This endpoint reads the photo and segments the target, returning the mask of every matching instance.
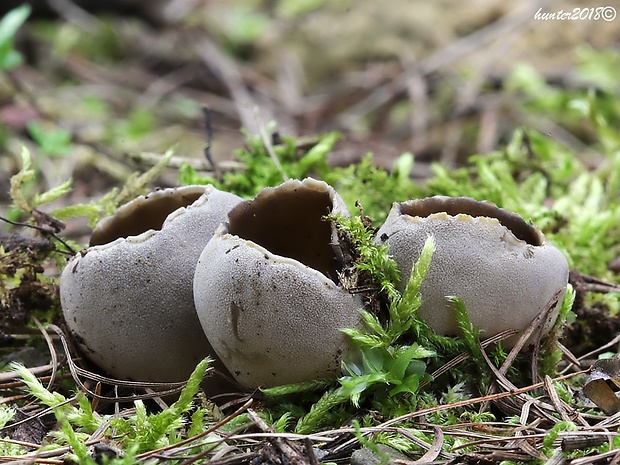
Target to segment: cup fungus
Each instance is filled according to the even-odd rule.
[[[289,180],[275,188],[265,188],[253,200],[240,203],[228,214],[228,222],[220,226],[205,248],[197,264],[194,282],[194,294],[198,315],[209,341],[224,364],[240,384],[248,388],[265,387],[339,375],[340,358],[348,349],[348,339],[339,329],[356,326],[360,321],[361,298],[349,293],[338,284],[338,271],[335,250],[338,238],[332,224],[324,218],[330,212],[347,214],[343,201],[331,187],[319,180]]]
[[[518,215],[499,208],[493,204],[463,197],[455,198],[438,196],[394,204],[386,221],[377,233],[377,242],[388,244],[389,250],[401,270],[401,290],[405,286],[428,235],[434,236],[436,247],[428,273],[421,287],[422,303],[419,314],[438,334],[453,335],[460,332],[446,296],[457,296],[463,300],[473,325],[482,330],[482,337],[488,338],[502,331],[512,329],[523,331],[559,295],[557,302],[561,303],[568,280],[568,265],[565,257],[558,249],[547,242],[539,229],[527,223]],[[548,331],[557,317],[559,303],[549,314],[544,330]],[[515,335],[503,343],[508,347],[513,346],[517,339]]]
[[[160,190],[138,198],[119,208],[116,214],[101,221],[92,234],[90,247],[74,256],[63,271],[60,283],[61,302],[67,326],[87,356],[112,376],[143,381],[169,382],[186,380],[199,361],[213,353],[198,321],[193,300],[192,281],[198,257],[220,223],[225,220],[229,210],[242,200],[237,196],[217,190],[211,186],[187,186],[174,189]]]

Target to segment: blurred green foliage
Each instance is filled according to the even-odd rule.
[[[23,57],[14,47],[14,38],[15,34],[19,28],[26,20],[30,13],[30,7],[27,3],[13,10],[6,14],[0,21],[0,70],[9,70],[21,64]]]

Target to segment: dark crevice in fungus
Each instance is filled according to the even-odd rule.
[[[194,203],[205,191],[204,187],[197,186],[192,188],[186,187],[171,193],[161,194],[156,192],[146,197],[139,198],[119,208],[114,216],[102,220],[92,233],[89,246],[108,244],[119,238],[124,238],[141,234],[150,229],[157,230],[161,229],[165,220],[169,214],[182,207],[186,207]]]
[[[527,243],[535,246],[539,246],[543,244],[544,238],[537,228],[525,222],[519,215],[500,208],[488,201],[478,201],[472,198],[466,197],[457,197],[436,196],[422,199],[416,199],[401,203],[399,205],[401,213],[407,215],[417,217],[427,217],[432,214],[444,212],[452,216],[456,216],[459,214],[465,214],[474,217],[488,217],[497,219],[500,223],[508,229],[519,239]]]
[[[291,258],[319,271],[334,281],[337,276],[334,251],[331,246],[332,230],[331,223],[325,220],[325,216],[330,213],[333,205],[329,192],[303,187],[285,190],[279,188],[278,195],[274,195],[276,191],[266,189],[253,200],[242,202],[229,213],[229,233],[254,242],[277,255]]]

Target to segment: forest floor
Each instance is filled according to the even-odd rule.
[[[175,157],[148,188],[178,186],[180,163],[189,163],[198,174],[213,175],[215,165],[234,170],[240,163],[234,154],[253,136],[274,141],[282,137],[296,137],[301,147],[311,147],[320,135],[335,131],[341,135],[326,159],[334,169],[358,163],[370,152],[375,166],[392,173],[403,153],[412,152],[415,161],[409,176],[420,187],[436,174],[436,163],[451,171],[466,166],[471,155],[498,153],[510,145],[516,131],[524,128],[545,136],[568,151],[591,173],[606,165],[618,148],[602,147],[595,127],[566,110],[574,94],[606,95],[605,106],[617,112],[620,68],[620,18],[591,20],[604,5],[589,0],[576,4],[558,1],[509,3],[496,0],[413,2],[402,0],[236,2],[187,0],[117,0],[90,11],[86,1],[34,1],[29,21],[16,33],[15,48],[23,57],[23,64],[0,74],[0,217],[16,222],[31,220],[14,209],[10,180],[22,167],[22,146],[31,152],[36,192],[45,192],[72,178],[71,192],[44,206],[43,210],[97,201],[113,188],[124,186],[134,173],[150,170],[172,146]],[[618,455],[616,414],[594,417],[576,415],[545,379],[522,390],[544,389],[551,399],[528,424],[530,441],[518,441],[519,432],[510,431],[514,456],[490,445],[503,436],[502,425],[487,424],[489,437],[464,434],[471,448],[479,438],[483,450],[463,456],[463,463],[498,463],[504,460],[539,462],[559,455],[549,452],[563,425],[540,426],[553,415],[565,422],[575,421],[587,447],[598,447],[602,437],[611,450],[573,459],[573,464],[602,463]],[[216,463],[279,463],[284,458],[313,465],[318,461],[308,446],[329,443],[334,461],[349,460],[352,441],[365,442],[350,429],[305,436],[305,448],[287,443],[300,437],[269,438],[270,448],[259,448],[260,434],[238,448],[227,458],[208,456]],[[591,324],[569,327],[565,344],[577,356],[616,350],[620,321],[604,303],[578,306],[578,314]],[[0,321],[3,360],[18,358],[28,367],[48,366],[47,340],[24,313],[4,314]],[[578,292],[578,305],[588,292],[618,292],[620,267],[617,255],[602,265],[596,278],[590,269],[573,272],[571,282]],[[56,283],[61,269],[48,262],[44,271],[50,280],[33,293],[51,300],[34,301],[18,297],[26,305],[58,307]],[[60,237],[86,247],[92,227],[84,217],[67,221]],[[439,452],[443,444],[432,442],[422,463],[458,463],[458,453]],[[0,373],[0,388],[6,389],[2,403],[21,402],[14,370],[4,379]],[[16,231],[15,225],[0,223],[1,245],[9,251],[8,233]],[[272,430],[250,411],[255,428],[268,437]],[[562,12],[578,15],[576,20],[552,20],[544,15]],[[440,437],[436,426],[423,424],[424,434]],[[0,6],[0,16],[20,2],[4,1]],[[39,432],[25,431],[24,442],[33,442]],[[526,418],[530,400],[517,404]],[[61,454],[50,457],[46,463],[60,463]],[[35,336],[37,351],[25,349]],[[511,390],[504,385],[497,401]],[[394,433],[385,420],[382,432]],[[612,372],[610,385],[620,383]],[[397,463],[414,463],[409,456]],[[617,239],[609,250],[618,251]],[[59,314],[51,322],[62,324]]]

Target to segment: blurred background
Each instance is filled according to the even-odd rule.
[[[265,127],[290,136],[311,136],[331,130],[343,134],[329,161],[335,165],[348,165],[371,151],[377,164],[390,170],[399,154],[411,151],[415,156],[414,177],[425,178],[433,161],[456,167],[474,153],[487,153],[507,143],[515,129],[526,126],[568,146],[594,166],[603,155],[594,138],[594,131],[573,97],[593,92],[605,95],[612,121],[617,123],[620,64],[620,3],[616,0],[579,1],[507,2],[499,0],[439,1],[385,0],[118,0],[99,2],[91,0],[2,0],[0,16],[26,2],[32,9],[27,21],[16,33],[15,46],[23,58],[22,63],[0,74],[0,205],[7,206],[9,177],[18,170],[21,143],[29,147],[41,190],[75,179],[70,201],[81,202],[123,182],[133,171],[148,169],[168,147],[176,146],[176,157],[195,159],[198,167],[208,169],[203,152],[207,134],[203,106],[210,108],[211,152],[216,160],[230,159],[244,143],[244,131],[257,135]],[[158,181],[163,185],[176,183],[176,173],[172,169]],[[562,13],[570,13],[574,19],[550,19]]]

